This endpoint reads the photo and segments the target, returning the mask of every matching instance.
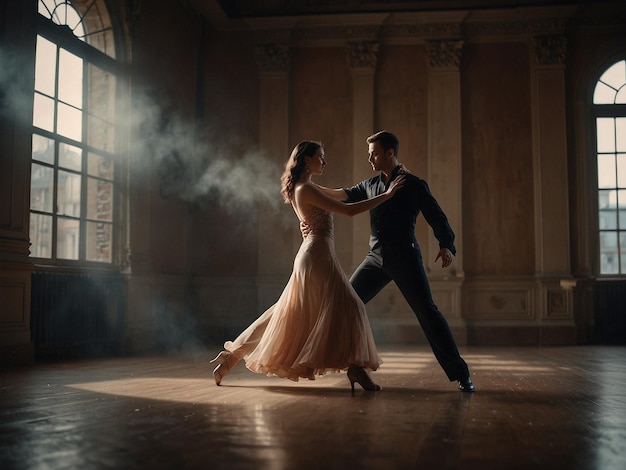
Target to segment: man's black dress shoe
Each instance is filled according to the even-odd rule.
[[[470,377],[467,377],[467,378],[463,380],[459,380],[459,390],[463,392],[474,392],[475,388],[473,383]]]

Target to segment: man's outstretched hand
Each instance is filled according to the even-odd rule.
[[[446,248],[441,248],[435,260],[436,263],[441,257],[442,263],[442,268],[445,268],[449,266],[452,262],[454,258],[454,256],[450,250]]]
[[[301,221],[300,224],[300,228],[303,239],[307,237],[311,230],[309,225],[304,222]]]

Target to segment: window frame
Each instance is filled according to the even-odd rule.
[[[621,259],[617,262],[621,272],[617,273],[601,273],[601,245],[600,238],[601,230],[600,225],[599,192],[607,188],[599,188],[598,177],[598,142],[597,119],[605,117],[614,119],[620,117],[626,118],[626,104],[594,104],[594,95],[595,89],[603,74],[615,64],[626,60],[626,56],[616,56],[604,61],[598,68],[590,83],[587,102],[589,107],[589,127],[591,135],[589,142],[589,153],[592,165],[593,185],[592,210],[593,226],[592,237],[594,249],[594,258],[592,264],[595,276],[600,279],[626,279],[626,263],[622,263]],[[618,258],[626,255],[626,246],[620,246],[619,235],[626,231],[619,226],[619,206],[617,207],[618,217],[616,232],[618,240]],[[616,189],[626,189],[616,186]]]
[[[50,257],[29,256],[31,260],[36,266],[61,267],[84,267],[106,269],[122,268],[124,264],[123,246],[128,242],[125,238],[123,192],[121,182],[127,169],[127,163],[122,157],[123,131],[117,123],[121,110],[116,106],[113,112],[112,123],[115,135],[114,148],[106,151],[91,146],[83,139],[87,130],[87,120],[88,112],[86,106],[85,95],[88,91],[83,89],[82,132],[80,146],[83,166],[80,172],[81,178],[81,211],[77,218],[82,226],[79,234],[78,259],[65,259],[57,257],[57,245],[58,239],[55,228],[51,227],[52,236]],[[87,260],[87,222],[91,221],[87,212],[87,183],[90,178],[102,179],[89,173],[86,165],[89,153],[105,155],[113,160],[114,166],[111,182],[113,186],[111,230],[111,250],[110,261],[101,261]],[[36,35],[56,44],[57,50],[61,48],[81,58],[83,62],[83,84],[88,80],[87,70],[93,65],[116,78],[112,98],[119,104],[124,84],[128,82],[128,68],[120,61],[113,58],[74,35],[70,28],[64,25],[60,25],[36,12],[37,20]],[[75,141],[56,132],[52,132],[36,127],[33,122],[31,134],[53,139],[56,153],[60,144],[77,145]],[[54,172],[54,189],[52,215],[52,224],[56,224],[60,215],[55,208],[57,195],[59,165],[58,158],[50,166]],[[38,213],[29,208],[29,214]],[[58,104],[58,95],[53,98]],[[117,34],[112,35],[117,39]]]

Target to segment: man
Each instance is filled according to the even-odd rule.
[[[464,392],[475,391],[467,365],[460,355],[455,341],[446,320],[433,301],[429,283],[424,269],[420,248],[416,240],[414,231],[417,216],[422,212],[439,242],[440,250],[435,260],[441,259],[443,269],[451,264],[455,255],[454,234],[444,213],[431,193],[426,182],[411,174],[406,174],[405,186],[391,199],[370,211],[370,222],[371,228],[369,252],[351,277],[350,282],[365,304],[393,280],[415,314],[438,361],[450,380],[459,382],[459,389]],[[338,189],[324,188],[324,192],[329,196],[349,202],[356,202],[382,194],[397,175],[404,172],[398,162],[399,140],[392,132],[381,131],[367,138],[369,149],[369,161],[374,171],[381,172],[378,176],[365,180],[350,188]]]

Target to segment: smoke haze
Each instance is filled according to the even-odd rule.
[[[165,198],[177,198],[196,205],[219,205],[220,209],[232,215],[261,207],[279,215],[280,220],[285,213],[293,221],[291,211],[285,211],[280,191],[280,178],[283,169],[282,164],[288,157],[290,149],[285,149],[285,155],[268,157],[261,149],[245,146],[237,136],[219,133],[208,123],[195,123],[192,116],[188,119],[153,91],[137,90],[136,84],[132,98],[118,102],[116,115],[119,122],[115,123],[120,135],[128,131],[130,146],[128,157],[135,178],[149,178],[154,171],[159,177],[159,192]],[[0,114],[23,121],[23,125],[32,125],[33,85],[19,78],[20,65],[18,55],[0,48]]]

